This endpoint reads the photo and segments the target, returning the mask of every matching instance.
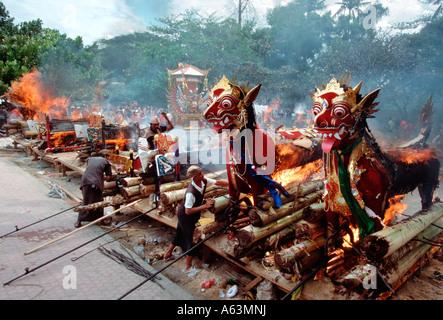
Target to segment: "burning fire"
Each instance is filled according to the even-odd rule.
[[[117,138],[115,139],[106,139],[105,141],[107,145],[115,145],[114,150],[124,150],[124,147],[130,142],[132,142],[132,139],[126,139],[124,136],[124,132],[120,132]],[[117,146],[118,148],[118,149],[116,148]]]
[[[12,101],[18,103],[35,110],[35,114],[39,111],[45,112],[52,118],[63,119],[67,118],[67,108],[70,103],[69,99],[63,96],[59,97],[55,97],[51,89],[47,88],[40,78],[40,73],[36,70],[22,76],[19,81],[12,82],[11,91],[7,93],[7,98]]]
[[[275,110],[279,108],[281,100],[278,98],[270,104],[267,108],[267,109],[263,111],[263,122],[268,124],[275,121],[272,117],[271,115],[273,110]]]
[[[317,160],[309,163],[303,166],[283,170],[276,172],[272,175],[272,179],[280,183],[284,187],[293,182],[305,182],[310,180],[314,176],[312,175],[319,173],[322,169],[323,165],[322,158]]]
[[[50,142],[51,146],[56,147],[64,147],[69,145],[75,142],[76,140],[76,136],[75,131],[70,131],[68,132],[55,132],[51,134],[50,138]]]
[[[407,205],[401,202],[405,196],[406,195],[396,195],[398,196],[394,196],[391,198],[389,200],[390,207],[386,210],[383,222],[386,226],[391,222],[393,221],[396,215],[400,217],[407,208]]]
[[[404,149],[396,150],[391,153],[395,157],[397,161],[400,161],[405,163],[409,165],[414,163],[421,162],[426,163],[428,160],[437,158],[436,157],[436,150],[433,148],[426,148],[428,149],[419,150],[421,151],[414,149]]]
[[[352,248],[352,247],[354,244],[359,242],[359,228],[351,225],[349,227],[352,233],[353,239],[351,239],[351,237],[347,232],[343,237],[343,247],[346,248]]]

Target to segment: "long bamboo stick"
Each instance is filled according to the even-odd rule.
[[[419,211],[416,215],[389,228],[387,228],[372,234],[363,239],[362,248],[371,259],[381,260],[395,252],[418,234],[424,230],[432,223],[443,216],[443,203],[436,203],[426,210]]]
[[[142,200],[143,199],[139,199],[131,203],[121,207],[120,208],[115,210],[109,214],[95,220],[84,226],[74,230],[56,239],[50,241],[35,248],[24,253],[24,255],[27,255],[37,251],[49,245],[59,241],[71,235],[97,223],[111,216],[124,209],[134,205]]]
[[[296,183],[292,183],[285,187],[286,191],[290,194],[296,197],[302,197],[317,191],[323,190],[324,186],[323,181],[315,180],[317,181],[312,181],[305,184]],[[256,204],[256,206],[263,210],[267,210],[271,207],[275,207],[275,203],[273,197],[269,194],[265,194],[258,197],[259,199]],[[294,201],[291,198],[281,197],[282,202],[283,204]]]
[[[160,186],[160,192],[166,192],[174,190],[185,189],[187,188],[190,183],[191,183],[192,179],[185,179],[187,180],[178,181],[163,183]],[[149,195],[155,192],[155,183],[153,182],[150,184],[141,184],[140,186],[140,190],[143,195]],[[227,172],[224,170],[220,170],[222,171],[217,171],[213,173],[211,173],[205,174],[205,177],[211,178],[215,179]],[[169,177],[167,176],[166,176],[162,178]]]
[[[287,211],[287,215],[281,218],[262,227],[257,227],[250,225],[239,230],[236,236],[239,241],[239,246],[246,248],[250,246],[254,243],[265,237],[282,229],[294,222],[300,220],[302,216],[302,209],[296,211],[291,214],[293,210],[293,203],[288,203],[279,208],[279,209]]]
[[[427,228],[422,232],[417,235],[413,240],[407,243],[395,252],[389,256],[382,260],[382,264],[385,269],[392,268],[398,268],[398,261],[415,249],[421,245],[422,245],[422,241],[427,242],[429,238],[432,240],[438,237],[442,231],[443,223],[443,217],[436,221]]]
[[[174,190],[180,189],[187,188],[190,183],[191,183],[192,179],[188,179],[180,181],[167,183],[161,185],[160,188],[160,192],[164,192]],[[225,170],[221,170],[213,173],[209,173],[205,174],[205,177],[215,179],[227,172]]]
[[[184,189],[173,190],[166,192],[161,192],[160,195],[160,202],[164,205],[168,205],[175,202],[181,201],[184,197],[186,193],[187,188],[182,188]],[[222,189],[218,186],[214,185],[207,188],[205,193],[205,197],[212,196],[211,194],[215,194],[218,192],[213,192],[216,191],[220,191],[217,193],[225,194],[228,193],[228,189]]]
[[[248,215],[250,216],[252,226],[253,225],[259,227],[265,226],[270,223],[286,215],[291,211],[295,211],[301,208],[304,208],[318,201],[321,197],[323,193],[322,191],[316,191],[305,195],[297,199],[291,203],[287,203],[283,205],[279,208],[274,208],[267,210],[264,212],[258,210],[254,208],[248,211]]]
[[[306,240],[294,245],[294,246],[282,250],[274,255],[274,260],[275,264],[278,269],[283,270],[289,272],[293,271],[296,260],[301,258],[312,251],[321,249],[324,245],[325,241],[325,237],[320,237],[314,240]]]

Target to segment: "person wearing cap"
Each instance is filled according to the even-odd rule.
[[[207,187],[214,185],[223,186],[228,186],[229,184],[227,180],[216,180],[205,177],[200,167],[192,164],[187,171],[187,177],[192,178],[191,182],[185,192],[185,196],[180,205],[177,212],[178,220],[176,234],[163,258],[167,260],[171,257],[173,251],[176,246],[180,246],[185,253],[194,246],[193,239],[193,233],[202,211],[213,207],[214,203],[214,199],[207,199],[206,203],[204,200],[204,195]],[[185,272],[190,271],[192,264],[192,260],[197,251],[193,250],[187,254]]]
[[[165,112],[162,112],[162,116],[164,117],[167,122],[167,125],[163,127],[160,127],[160,123],[158,117],[151,117],[150,125],[147,129],[146,137],[148,144],[148,148],[149,150],[153,150],[155,149],[154,138],[156,134],[159,134],[168,131],[172,130],[174,127],[172,123],[168,117]]]
[[[82,204],[85,205],[92,204],[98,202],[103,201],[103,197],[104,181],[110,181],[112,174],[112,170],[111,163],[100,154],[96,152],[93,152],[87,161],[87,167],[81,179],[81,184],[80,189],[82,190],[83,200]],[[75,224],[75,228],[81,227],[81,221],[93,221],[103,216],[103,208],[98,208],[96,209],[83,212],[79,212],[77,221]],[[105,218],[103,224],[106,224]]]

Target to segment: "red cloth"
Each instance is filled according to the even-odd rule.
[[[285,138],[292,139],[296,139],[303,135],[298,131],[280,131],[279,134]]]

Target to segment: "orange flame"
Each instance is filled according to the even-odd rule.
[[[65,147],[69,145],[70,145],[76,141],[76,136],[75,131],[69,131],[67,132],[57,132],[51,133],[50,140],[50,142],[51,146],[56,147]]]
[[[22,76],[19,80],[12,83],[11,87],[11,91],[7,93],[7,98],[12,101],[18,103],[35,110],[35,112],[41,111],[47,113],[52,118],[63,119],[67,119],[67,108],[70,103],[69,99],[63,96],[59,97],[55,97],[52,90],[47,87],[40,78],[40,73],[36,70]]]
[[[275,122],[275,121],[271,116],[272,111],[278,109],[280,105],[281,100],[278,98],[270,104],[263,112],[263,122],[267,123],[270,122]]]
[[[71,113],[71,120],[80,120],[85,118],[78,108],[75,108]]]
[[[400,161],[405,163],[409,165],[415,163],[421,162],[426,163],[431,159],[433,159],[437,158],[436,154],[436,150],[433,148],[429,148],[421,150],[413,149],[401,149],[395,150],[391,153],[390,151],[390,154],[397,160],[395,161]]]
[[[383,222],[386,226],[390,224],[389,223],[393,221],[396,215],[400,217],[407,208],[407,204],[402,203],[402,199],[406,196],[404,195],[396,195],[398,196],[394,196],[391,198],[389,200],[390,207],[386,210]]]
[[[351,240],[351,235],[347,233],[343,236],[343,247],[346,248],[352,248],[354,244],[358,243],[359,241],[359,228],[355,226],[350,225],[349,227],[352,233],[352,237],[353,237]]]
[[[287,169],[276,172],[272,175],[272,179],[280,183],[284,187],[293,182],[305,182],[310,180],[314,175],[318,173],[322,170],[323,165],[322,158],[317,160],[309,163],[303,166]]]
[[[106,144],[113,145],[114,145],[120,149],[118,150],[124,150],[124,148],[128,143],[133,142],[133,139],[126,139],[124,136],[124,132],[120,132],[117,138],[115,139],[106,139]]]

